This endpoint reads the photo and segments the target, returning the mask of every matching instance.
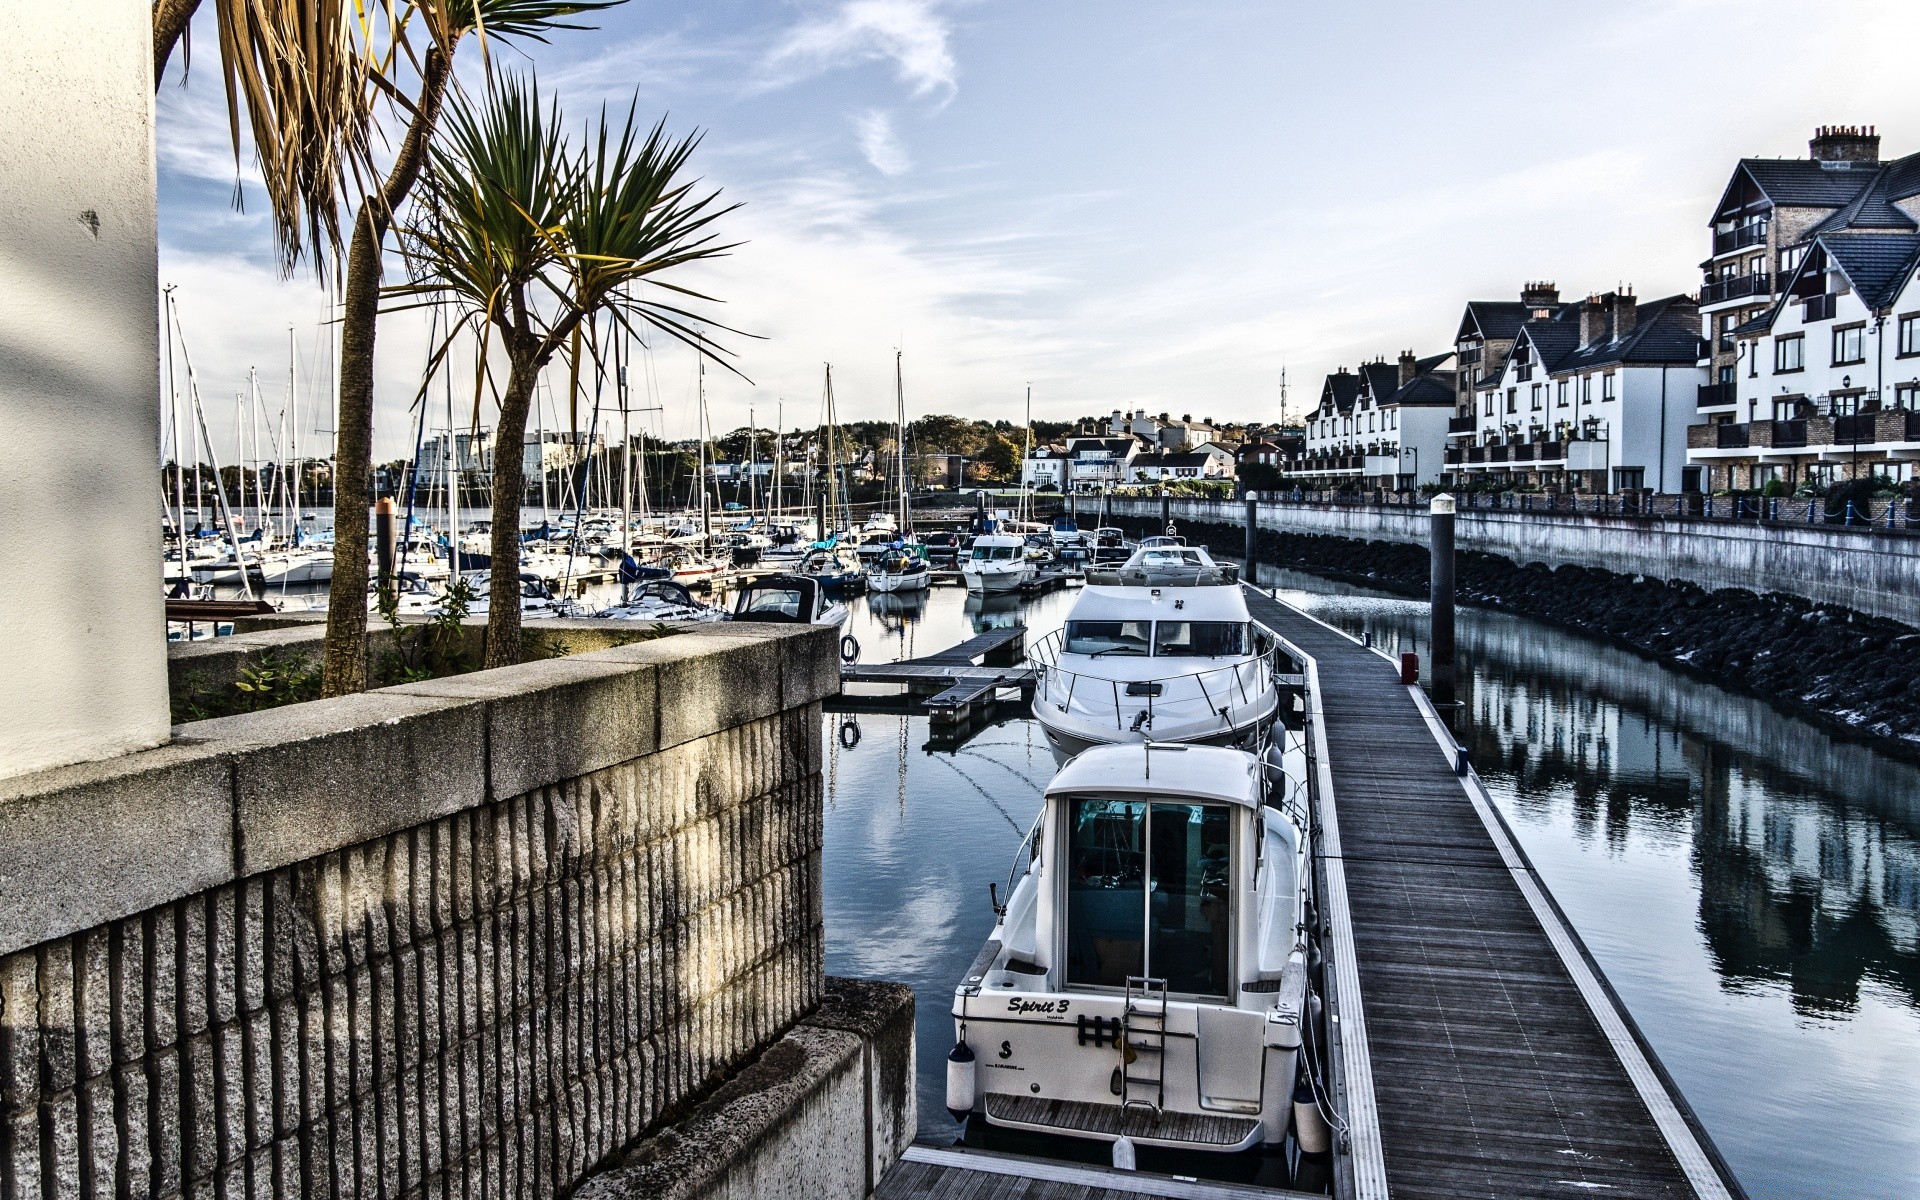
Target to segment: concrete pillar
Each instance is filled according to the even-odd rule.
[[[150,0],[90,0],[82,5],[0,0],[0,186],[0,454],[0,762],[0,777],[162,744],[169,735],[169,714],[160,565],[157,290],[151,12]]]
[[[1430,506],[1430,628],[1429,648],[1431,689],[1437,705],[1451,705],[1455,698],[1455,551],[1454,544],[1455,502],[1451,495],[1443,493],[1433,496]]]

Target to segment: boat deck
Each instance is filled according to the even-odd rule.
[[[1590,1197],[1596,1195],[1738,1197],[1742,1192],[1470,772],[1457,773],[1454,740],[1418,688],[1403,686],[1395,666],[1349,637],[1249,587],[1251,615],[1306,659],[1310,786],[1320,827],[1316,871],[1321,889],[1334,1062],[1328,1083],[1349,1130],[1335,1161],[1336,1194],[1361,1197]]]

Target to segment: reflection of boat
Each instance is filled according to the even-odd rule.
[[[1278,647],[1253,627],[1240,588],[1219,585],[1205,572],[1188,571],[1182,580],[1171,574],[1154,586],[1089,584],[1076,599],[1063,628],[1028,649],[1040,672],[1032,707],[1057,755],[1069,756],[1093,744],[1130,741],[1256,744],[1278,711],[1275,663]],[[1123,576],[1145,555],[1203,553],[1183,548],[1141,549]]]
[[[1010,628],[1019,623],[1021,600],[1017,594],[1009,593],[985,594],[971,592],[964,598],[963,609],[970,616],[974,634],[983,633],[993,629]]]
[[[748,583],[737,593],[731,620],[788,623],[807,623],[836,627],[845,626],[849,613],[847,607],[831,597],[817,580],[803,576],[769,576]]]
[[[917,618],[925,613],[928,602],[928,593],[926,589],[890,593],[876,592],[869,594],[867,602],[868,609],[877,614],[910,618]]]
[[[1015,591],[1033,578],[1035,569],[1026,559],[1026,541],[1023,536],[1008,534],[983,534],[975,539],[968,558],[962,560],[960,569],[969,591],[989,593]]]
[[[977,1114],[992,1126],[1220,1153],[1279,1146],[1287,1135],[1307,1007],[1306,838],[1290,812],[1267,804],[1268,769],[1245,752],[1214,747],[1134,745],[1093,748],[1066,765],[1048,786],[1043,810],[1021,850],[996,929],[952,997],[957,1043],[948,1060],[947,1105],[957,1119]]]

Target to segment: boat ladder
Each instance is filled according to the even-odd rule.
[[[1147,1108],[1157,1116],[1164,1110],[1164,1084],[1167,999],[1167,981],[1163,978],[1144,976],[1127,976],[1122,1034],[1122,1100],[1124,1109]]]

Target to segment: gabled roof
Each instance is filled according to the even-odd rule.
[[[1576,323],[1562,320],[1532,320],[1523,325],[1522,332],[1526,343],[1531,345],[1543,368],[1550,373],[1559,369],[1562,362],[1579,344],[1579,329]],[[1517,356],[1521,351],[1521,344],[1517,339],[1513,353]]]
[[[1344,412],[1350,411],[1358,394],[1361,377],[1342,371],[1327,375],[1322,394],[1322,404],[1330,396],[1334,402],[1337,411]]]
[[[1397,363],[1375,362],[1363,364],[1360,371],[1366,382],[1367,389],[1376,404],[1382,402],[1399,388],[1399,369]]]
[[[1516,336],[1520,327],[1529,317],[1531,308],[1517,301],[1468,301],[1457,339],[1472,330],[1486,340],[1506,340]]]
[[[1824,162],[1808,159],[1750,159],[1740,159],[1716,209],[1716,213],[1725,208],[1730,194],[1743,174],[1768,201],[1779,206],[1840,208],[1851,202],[1880,169],[1880,163]]]
[[[1894,197],[1890,190],[1897,163],[1890,163],[1880,169],[1866,187],[1862,188],[1849,204],[1824,219],[1810,232],[1817,233],[1839,230],[1877,230],[1910,231],[1920,227],[1916,222],[1892,203]]]
[[[1707,353],[1701,337],[1697,302],[1686,296],[1673,296],[1638,304],[1634,326],[1624,338],[1578,348],[1564,358],[1554,372],[1562,373],[1612,365],[1692,365]]]
[[[1069,455],[1076,455],[1088,449],[1103,450],[1116,454],[1125,454],[1131,449],[1138,447],[1140,443],[1133,437],[1117,437],[1113,438],[1074,438],[1070,440],[1067,448]]]
[[[1874,310],[1890,305],[1914,270],[1916,257],[1920,252],[1920,234],[1900,233],[1831,232],[1818,235],[1816,240],[1826,251],[1833,264],[1843,272],[1863,303]]]

